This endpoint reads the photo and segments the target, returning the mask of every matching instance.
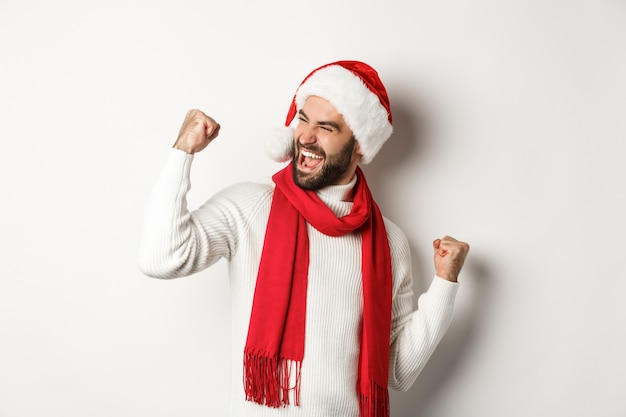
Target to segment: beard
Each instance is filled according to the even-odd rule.
[[[294,152],[294,156],[292,160],[292,174],[294,182],[303,189],[315,191],[325,187],[336,183],[346,172],[351,164],[353,152],[356,144],[356,140],[353,136],[350,141],[337,153],[328,156],[320,147],[316,145],[304,147],[297,142],[296,145],[297,152]],[[323,156],[324,160],[320,171],[312,174],[307,174],[303,173],[298,170],[298,161],[301,149],[305,149]]]

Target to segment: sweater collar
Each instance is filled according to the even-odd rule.
[[[354,188],[356,184],[357,178],[355,174],[348,184],[335,185],[331,185],[323,188],[317,191],[317,193],[321,200],[328,204],[329,201],[334,200],[334,201],[351,202],[353,201],[354,192]]]

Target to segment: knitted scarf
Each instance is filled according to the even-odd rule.
[[[389,417],[388,376],[392,297],[392,284],[390,251],[382,216],[371,194],[361,170],[357,168],[358,177],[351,213],[338,219],[314,192],[305,190],[293,183],[291,164],[274,175],[275,187],[256,284],[244,356],[244,388],[246,400],[270,407],[287,406],[290,402],[289,390],[293,390],[294,405],[299,406],[301,367],[304,356],[304,345],[309,245],[307,233],[307,222],[324,234],[336,237],[355,232],[362,233],[362,274],[363,310],[357,390],[361,417]]]

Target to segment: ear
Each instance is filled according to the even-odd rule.
[[[355,145],[354,152],[355,153],[362,157],[363,156],[360,145],[359,141],[357,140]]]

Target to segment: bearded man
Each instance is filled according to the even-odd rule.
[[[282,134],[268,148],[273,159],[290,163],[274,175],[272,183],[239,183],[222,190],[192,212],[187,209],[186,196],[190,188],[190,169],[195,153],[204,150],[218,135],[221,125],[200,110],[189,111],[157,182],[149,205],[140,250],[140,266],[144,273],[155,278],[177,278],[200,272],[224,257],[228,262],[232,300],[232,361],[231,416],[236,417],[358,417],[389,417],[388,387],[405,391],[412,385],[450,324],[458,284],[457,279],[470,246],[448,236],[433,241],[435,276],[427,292],[421,295],[414,310],[409,244],[403,232],[381,214],[358,164],[368,164],[392,133],[392,117],[387,92],[375,69],[360,61],[338,61],[315,69],[301,82],[292,101]]]

